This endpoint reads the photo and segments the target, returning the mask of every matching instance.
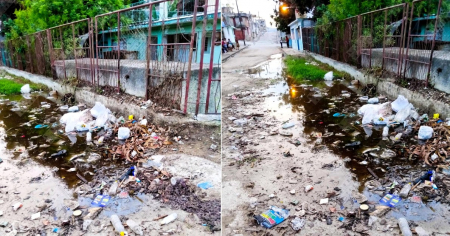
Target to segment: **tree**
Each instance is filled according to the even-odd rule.
[[[16,18],[13,24],[9,26],[9,32],[6,33],[7,38],[13,38],[32,33],[62,24],[71,22],[87,18],[91,18],[96,15],[116,10],[122,8],[131,2],[130,0],[18,0],[21,5],[21,9],[15,11]]]

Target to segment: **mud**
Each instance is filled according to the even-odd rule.
[[[391,140],[383,140],[381,136],[382,128],[363,129],[360,125],[355,125],[359,119],[356,112],[362,104],[358,98],[363,92],[346,81],[325,82],[317,83],[302,87],[290,83],[289,79],[278,79],[275,83],[273,77],[255,79],[254,85],[264,83],[252,89],[232,90],[224,94],[225,100],[223,119],[223,170],[224,174],[223,193],[223,226],[225,235],[241,234],[246,235],[289,235],[295,233],[289,224],[296,215],[307,220],[301,232],[308,235],[346,234],[385,235],[398,234],[397,218],[405,216],[412,225],[419,225],[429,232],[446,233],[450,231],[443,216],[449,209],[443,196],[447,196],[445,183],[447,177],[439,175],[442,183],[437,192],[427,188],[418,190],[413,194],[424,197],[422,203],[414,203],[408,197],[371,226],[368,226],[369,212],[373,211],[388,189],[375,189],[374,186],[390,186],[395,180],[402,185],[422,175],[430,167],[424,166],[421,160],[408,161],[402,153],[396,153],[397,157],[385,159],[379,158],[367,158],[363,152],[370,148],[402,150],[394,147]],[[272,205],[289,209],[292,217],[273,229],[267,230],[256,224],[252,216],[266,210]],[[370,209],[367,213],[359,210],[361,194],[365,196]],[[223,81],[243,76],[230,68]],[[244,118],[248,121],[241,126],[232,120]],[[320,205],[318,200],[329,197],[329,204]],[[294,123],[295,127],[288,129],[281,128],[286,123]],[[309,184],[315,188],[308,193],[303,190]],[[414,142],[413,137],[405,138],[405,145]],[[337,112],[346,114],[346,117],[332,117]],[[345,145],[360,141],[358,146]],[[350,96],[341,96],[344,89]],[[378,180],[370,173],[369,169],[378,176]],[[331,224],[327,225],[327,218],[331,218]],[[344,217],[343,222],[338,221],[338,217]],[[266,64],[275,63],[273,59]],[[271,71],[271,74],[283,73]],[[440,225],[439,229],[434,227]]]

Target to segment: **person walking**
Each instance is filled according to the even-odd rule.
[[[283,48],[283,37],[281,37],[280,40],[281,48]]]
[[[287,48],[289,48],[289,37],[290,36],[286,35],[286,40]]]

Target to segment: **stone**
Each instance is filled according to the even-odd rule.
[[[243,129],[242,128],[238,128],[230,127],[229,126],[228,131],[232,133],[236,132],[239,133],[243,133]]]
[[[239,126],[243,126],[247,124],[248,122],[249,121],[245,118],[241,118],[243,119],[238,119],[233,121],[234,124]]]
[[[64,205],[68,208],[73,211],[74,210],[79,207],[79,203],[76,201],[68,199],[65,199],[64,201]]]

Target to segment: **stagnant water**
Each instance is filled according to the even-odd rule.
[[[297,132],[308,140],[307,142],[319,150],[318,155],[324,151],[328,151],[346,160],[346,168],[355,175],[360,185],[359,191],[368,197],[369,201],[378,202],[381,197],[368,190],[364,185],[368,180],[373,178],[369,171],[369,167],[380,179],[387,177],[391,183],[395,181],[403,185],[407,181],[411,181],[423,175],[431,167],[426,167],[422,160],[409,160],[402,153],[401,148],[407,148],[411,145],[418,145],[422,143],[412,135],[402,138],[403,143],[393,146],[393,142],[388,139],[383,140],[382,136],[383,126],[364,127],[360,124],[361,119],[358,115],[357,110],[368,102],[360,101],[359,97],[363,95],[362,88],[355,87],[348,81],[338,79],[333,81],[305,82],[303,85],[292,83],[283,72],[283,55],[273,55],[270,60],[249,70],[248,76],[257,79],[279,79],[262,92],[274,95],[266,97],[262,109],[270,111],[270,115],[280,120],[298,124],[290,131]],[[427,220],[442,216],[448,206],[442,203],[431,200],[423,199],[424,204],[411,204],[409,200],[405,199],[389,215],[395,217],[408,216],[408,220],[420,221]],[[397,152],[397,157],[387,159],[364,157],[362,152],[376,147],[381,150],[388,148]],[[344,144],[348,144],[359,141],[361,145],[345,148]],[[405,130],[402,125],[394,129],[390,128],[390,133],[394,131],[401,132]],[[333,117],[335,113],[343,113],[346,117]],[[348,97],[341,95],[348,92]],[[367,161],[367,165],[359,163]],[[323,96],[316,96],[319,92]],[[297,116],[297,120],[291,119]]]
[[[69,169],[76,166],[69,160],[74,156],[86,152],[88,153],[92,151],[93,147],[86,144],[86,133],[79,133],[76,135],[69,136],[64,133],[64,127],[60,125],[59,121],[61,116],[68,111],[61,111],[58,107],[62,104],[58,98],[48,97],[44,94],[34,93],[30,96],[14,95],[0,97],[0,125],[5,131],[6,151],[14,154],[14,158],[18,159],[23,158],[32,158],[37,162],[43,165],[58,169],[54,172],[66,182],[69,188],[76,186],[81,181],[76,172],[68,172]],[[95,173],[95,169],[99,166],[115,164],[118,168],[125,168],[121,162],[104,161],[95,166],[91,166],[82,173],[78,172],[83,177],[87,180],[90,181]],[[69,154],[64,157],[52,158],[48,156],[64,149]],[[35,126],[40,124],[49,126],[45,128],[36,129]],[[43,107],[43,103],[49,104],[50,108]],[[24,152],[17,151],[22,147],[26,148]]]

